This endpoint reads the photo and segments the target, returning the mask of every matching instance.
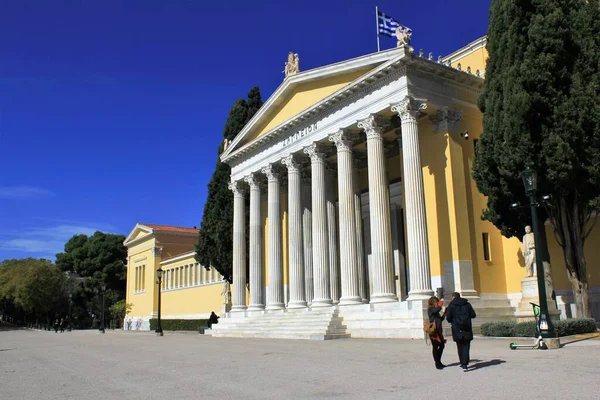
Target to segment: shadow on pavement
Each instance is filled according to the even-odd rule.
[[[472,360],[475,361],[480,361],[476,363],[469,366],[469,370],[475,370],[492,366],[493,366],[499,365],[507,362],[505,360],[495,359],[494,359],[489,361]]]
[[[594,334],[587,334],[586,336],[582,337],[581,336],[577,337],[577,336],[572,339],[572,340],[567,337],[565,337],[561,338],[561,341],[560,348],[562,348],[571,344],[584,341],[588,341],[588,340],[600,338],[600,334],[596,333]]]

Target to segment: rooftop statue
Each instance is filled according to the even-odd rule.
[[[286,77],[293,75],[299,72],[300,71],[299,64],[299,56],[297,53],[289,52],[288,56],[288,60],[285,64],[285,68],[283,72],[284,72]]]

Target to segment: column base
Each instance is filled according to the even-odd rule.
[[[248,307],[248,311],[264,311],[265,309],[265,305],[261,304],[253,304]]]
[[[290,301],[287,308],[292,309],[308,308],[306,301]]]
[[[544,341],[549,349],[559,349],[561,345],[560,344],[560,338],[544,338]]]
[[[462,294],[461,295],[461,297],[468,299],[472,299],[476,300],[481,299],[475,290],[464,290],[458,293]]]
[[[391,293],[386,293],[388,294],[378,294],[372,295],[370,300],[370,304],[380,303],[393,302],[397,302],[398,298],[395,294]]]
[[[427,300],[432,296],[434,296],[434,292],[431,290],[426,290],[422,291],[417,291],[413,292],[413,291],[409,292],[409,297],[408,295],[407,301],[420,301]]]
[[[266,310],[270,311],[271,310],[281,310],[285,308],[284,304],[282,303],[276,303],[272,304],[269,304],[266,306]]]
[[[233,305],[230,312],[234,313],[237,312],[245,312],[247,310],[247,306],[243,305],[244,306],[237,305]]]
[[[314,299],[312,302],[311,306],[312,308],[321,307],[329,307],[333,306],[333,301],[330,299]]]
[[[355,297],[343,297],[340,299],[339,306],[363,304],[361,297],[357,296]]]

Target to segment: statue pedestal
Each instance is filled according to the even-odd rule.
[[[521,288],[522,297],[515,315],[517,319],[517,322],[532,321],[534,320],[533,308],[530,303],[534,303],[539,305],[539,297],[537,277],[526,277],[522,279],[521,285],[522,289]],[[554,302],[548,294],[547,296],[548,310],[550,318],[554,320],[558,320],[560,315],[560,310],[557,309],[555,300]]]
[[[225,315],[227,313],[231,311],[231,304],[225,303],[223,303],[221,307],[221,315]]]

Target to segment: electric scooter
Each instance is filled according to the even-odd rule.
[[[540,325],[541,321],[540,314],[540,306],[534,303],[529,303],[532,305],[536,326],[536,336],[537,338],[533,344],[518,344],[515,342],[510,342],[510,349],[515,350],[520,348],[529,349],[542,349],[544,350],[548,348],[542,337],[541,332]]]

